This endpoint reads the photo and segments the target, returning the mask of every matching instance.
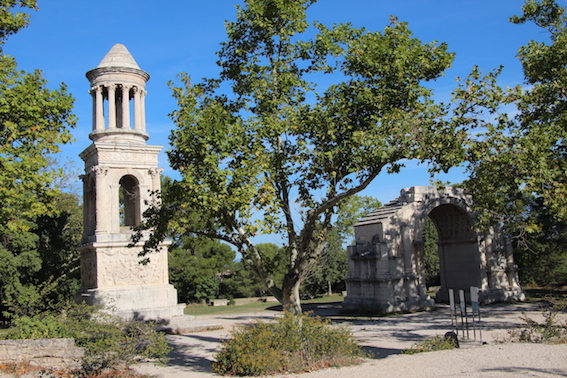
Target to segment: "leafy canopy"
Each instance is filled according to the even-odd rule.
[[[76,121],[71,112],[73,101],[62,83],[59,90],[49,90],[39,70],[29,73],[18,70],[15,58],[2,54],[1,48],[8,36],[15,33],[28,24],[29,14],[21,12],[13,12],[13,8],[26,9],[37,9],[36,0],[0,0],[0,200],[2,204],[0,211],[0,223],[5,224],[10,232],[28,229],[23,219],[30,218],[54,210],[50,200],[55,193],[50,185],[52,181],[60,172],[49,169],[48,155],[59,151],[59,145],[72,141],[69,129],[75,126]]]
[[[46,81],[39,70],[29,73],[19,70],[14,58],[3,54],[2,47],[8,37],[27,25],[29,16],[21,10],[38,8],[35,0],[0,0],[0,203],[0,258],[2,262],[0,269],[0,311],[4,316],[16,313],[28,313],[40,307],[48,307],[57,297],[53,290],[56,283],[65,281],[68,290],[73,284],[62,270],[66,263],[73,264],[73,251],[69,256],[69,243],[77,245],[73,235],[61,235],[71,223],[67,220],[76,209],[76,197],[67,198],[54,186],[54,180],[63,173],[52,164],[49,155],[59,151],[59,145],[71,141],[70,129],[75,126],[76,119],[71,112],[73,100],[62,83],[58,90],[48,90]]]
[[[567,40],[567,19],[565,9],[552,0],[528,0],[522,8],[523,14],[509,19],[514,23],[532,22],[544,29],[549,37],[547,42],[531,41],[519,49],[518,55],[523,67],[526,87],[523,91],[518,87],[507,91],[495,86],[485,86],[475,93],[482,93],[497,100],[493,108],[494,112],[503,105],[513,104],[517,106],[517,115],[513,118],[499,117],[488,127],[486,143],[480,145],[471,159],[471,177],[465,185],[475,196],[479,208],[490,209],[485,213],[491,220],[504,221],[516,236],[539,232],[544,225],[534,208],[540,208],[548,215],[560,221],[567,218],[567,209],[564,205],[567,198],[566,160],[567,112],[567,99],[564,88],[567,84],[567,54],[565,47]],[[536,207],[531,206],[535,202],[540,204]]]

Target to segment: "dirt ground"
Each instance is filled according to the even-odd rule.
[[[317,315],[331,319],[335,324],[347,326],[372,357],[361,365],[299,374],[301,378],[364,377],[452,377],[472,376],[505,377],[523,375],[538,377],[567,376],[567,345],[533,344],[502,342],[508,335],[508,331],[522,324],[522,314],[541,320],[541,309],[538,303],[497,304],[481,307],[481,323],[476,322],[474,330],[470,318],[468,337],[466,331],[459,330],[460,349],[411,355],[401,355],[402,350],[427,337],[444,334],[452,329],[449,307],[441,304],[436,311],[414,313],[383,317],[348,317],[340,314],[340,302],[330,302],[304,306],[304,311],[312,311]],[[259,320],[269,320],[282,315],[277,306],[267,310],[241,315],[199,316],[196,321],[211,324],[222,325],[223,329],[167,336],[174,349],[166,366],[158,366],[148,363],[135,366],[139,372],[165,378],[198,377],[210,377],[219,376],[212,370],[211,362],[220,343],[229,336],[230,329],[238,324]],[[276,377],[297,377],[292,374],[285,374]]]

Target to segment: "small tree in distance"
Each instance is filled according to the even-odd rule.
[[[382,33],[353,28],[350,24],[327,27],[315,22],[311,30],[305,16],[313,0],[247,0],[238,10],[236,21],[227,23],[228,37],[218,54],[220,77],[193,84],[186,74],[180,76],[181,86],[171,86],[179,107],[171,114],[176,126],[171,136],[170,164],[182,174],[162,200],[167,206],[151,208],[136,238],[140,240],[143,229],[152,229],[152,238],[145,245],[146,254],[173,229],[178,233],[203,235],[232,244],[242,254],[243,260],[290,313],[300,313],[299,286],[311,262],[325,250],[334,215],[342,201],[362,191],[382,172],[396,173],[407,158],[430,162],[432,170],[445,170],[462,160],[466,123],[445,122],[446,108],[433,102],[431,92],[421,83],[439,78],[452,62],[453,56],[441,42],[423,43],[412,35],[406,24],[393,18]],[[279,283],[267,273],[263,259],[251,238],[259,233],[280,234],[284,241],[286,273]],[[335,84],[317,92],[314,80],[328,74]],[[305,40],[300,39],[314,28],[316,36]],[[195,211],[200,215],[197,223],[190,214]]]
[[[340,286],[340,290],[345,290],[344,284],[348,268],[348,263],[347,252],[345,248],[346,243],[354,244],[354,225],[359,221],[361,217],[381,207],[381,202],[372,197],[368,196],[353,195],[341,202],[337,208],[337,217],[332,229],[327,233],[327,246],[316,262],[307,279],[306,282],[309,287],[308,292],[315,294],[326,293],[331,296],[334,284]]]

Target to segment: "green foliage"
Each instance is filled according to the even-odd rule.
[[[303,291],[312,294],[324,294],[331,295],[333,291],[338,292],[345,290],[345,282],[348,266],[348,260],[345,248],[345,244],[351,241],[354,236],[354,225],[359,221],[361,217],[380,207],[382,204],[373,197],[367,196],[354,195],[347,198],[338,205],[336,215],[336,219],[332,228],[327,234],[327,245],[325,249],[318,258],[314,261],[313,266],[309,268],[309,272],[305,281]]]
[[[343,328],[330,326],[328,321],[308,316],[296,316],[286,313],[283,317],[272,323],[264,323],[260,322],[240,327],[233,331],[230,338],[222,344],[220,350],[216,353],[213,367],[219,374],[234,375],[266,375],[281,372],[299,373],[316,369],[349,365],[357,363],[364,354],[347,329]]]
[[[57,213],[52,201],[57,192],[50,184],[61,172],[49,166],[49,160],[46,156],[60,151],[59,145],[67,143],[72,139],[68,128],[74,127],[76,121],[71,112],[73,100],[62,84],[58,91],[46,89],[46,82],[39,71],[28,73],[17,70],[15,59],[0,54],[0,200],[3,205],[0,209],[0,221],[10,233],[26,231],[30,228],[26,221],[40,215]]]
[[[502,105],[513,104],[517,106],[518,114],[513,120],[503,117],[491,117],[494,121],[488,121],[486,143],[480,144],[471,155],[471,179],[465,184],[475,197],[479,209],[485,209],[484,216],[492,221],[505,222],[508,232],[525,244],[529,242],[529,234],[538,233],[544,225],[540,222],[542,218],[534,210],[532,202],[538,202],[547,215],[559,223],[567,219],[567,209],[564,205],[567,198],[566,157],[567,124],[564,115],[567,108],[567,101],[563,89],[567,84],[567,53],[564,48],[567,42],[567,16],[563,7],[553,0],[527,0],[522,8],[522,15],[511,17],[510,21],[517,24],[532,22],[543,29],[549,38],[546,42],[530,41],[519,49],[518,55],[523,67],[526,85],[523,91],[518,88],[507,92],[492,84],[479,83],[480,89],[469,95],[470,99],[481,100],[470,109],[479,109],[484,99],[494,99],[491,110],[498,114],[495,103]],[[510,111],[510,107],[500,107]]]
[[[457,347],[453,339],[445,337],[441,335],[436,335],[436,336],[429,338],[417,343],[410,348],[406,349],[401,352],[404,354],[414,354],[418,353],[435,351],[455,349]]]
[[[130,364],[141,359],[152,358],[164,360],[165,356],[171,349],[167,344],[164,335],[155,331],[155,324],[136,321],[127,322],[101,311],[95,311],[87,306],[70,306],[63,312],[58,314],[50,313],[39,314],[32,317],[25,316],[14,319],[12,328],[3,337],[7,339],[69,338],[74,338],[78,346],[85,347],[85,356],[83,362],[83,371],[96,371],[113,367],[119,367]]]
[[[557,220],[544,205],[544,201],[541,197],[528,202],[529,206],[527,208],[536,222],[540,225],[537,229],[518,237],[514,246],[514,259],[519,268],[519,276],[522,284],[527,285],[545,286],[550,285],[561,285],[567,282],[567,225],[565,220]]]
[[[266,286],[258,277],[243,261],[235,262],[235,269],[234,274],[230,279],[230,286],[236,289],[233,293],[233,297],[240,297],[244,298],[249,297],[258,297],[265,296],[267,291]]]
[[[567,296],[559,297],[547,297],[548,305],[542,309],[544,320],[542,324],[528,317],[524,312],[522,318],[525,323],[523,326],[510,330],[509,333],[511,340],[515,341],[540,343],[541,342],[567,342],[567,321],[558,319],[558,317],[567,307]]]
[[[65,228],[73,223],[67,216],[69,208],[57,206],[67,201],[54,184],[63,173],[51,161],[49,155],[60,151],[59,145],[71,142],[70,128],[75,126],[76,120],[72,113],[73,100],[62,83],[57,91],[48,89],[46,81],[39,70],[29,73],[19,70],[14,58],[3,54],[2,47],[8,37],[27,25],[29,15],[21,11],[38,8],[35,0],[0,0],[0,204],[0,260],[0,315],[4,317],[16,314],[28,314],[51,305],[51,300],[60,301],[57,291],[67,285],[61,294],[71,289],[72,282],[67,280],[70,267],[64,264],[72,262],[76,252],[70,252],[69,244],[73,243],[73,250],[77,243],[71,230]]]
[[[12,11],[15,8],[21,8],[22,10],[26,8],[37,10],[37,0],[0,0],[0,54],[2,51],[2,46],[9,35],[17,33],[22,28],[26,27],[29,22],[29,14],[17,11],[17,12]]]
[[[228,245],[209,239],[187,236],[182,236],[170,250],[169,259],[169,265],[170,281],[178,291],[179,299],[183,303],[199,302],[221,297],[227,291],[224,286],[225,279],[233,273],[235,253]]]
[[[265,296],[270,294],[265,285],[253,271],[246,260],[242,259],[241,261],[235,262],[232,274],[224,279],[223,291],[221,295],[225,293],[235,298],[248,297],[258,297]],[[265,269],[266,273],[273,277],[276,282],[281,281],[286,273],[285,250],[273,243],[260,243],[255,246],[265,263]]]
[[[34,222],[28,221],[30,230],[17,233],[7,231],[6,227],[0,226],[0,234],[4,233],[4,242],[0,244],[0,257],[4,263],[0,265],[0,311],[3,317],[8,319],[14,316],[30,316],[34,314],[57,309],[71,299],[79,284],[79,254],[76,249],[82,233],[82,210],[76,195],[61,192],[54,199],[53,204],[59,208],[59,215],[45,215],[37,217]]]
[[[155,230],[146,250],[151,249],[173,229],[180,233],[198,233],[233,244],[251,269],[289,312],[300,313],[299,286],[311,264],[325,249],[334,214],[342,201],[366,188],[384,170],[394,174],[402,167],[405,158],[429,162],[433,171],[445,170],[462,160],[464,125],[442,120],[448,109],[434,103],[425,82],[437,79],[451,64],[454,56],[442,42],[423,43],[412,35],[407,24],[392,18],[382,33],[353,28],[350,24],[336,25],[330,28],[315,22],[310,25],[306,13],[313,0],[246,0],[238,10],[236,21],[226,24],[228,37],[218,54],[220,76],[194,85],[188,75],[182,74],[178,85],[170,85],[179,107],[170,115],[177,126],[170,138],[172,146],[168,154],[172,167],[180,172],[182,179],[173,183],[171,191],[163,202],[172,205],[148,213],[149,219],[142,228]],[[286,273],[280,283],[268,274],[263,259],[251,239],[258,234],[279,234],[283,237]],[[328,74],[333,85],[319,89],[314,80]],[[197,228],[189,212],[196,212],[202,217]]]
[[[426,282],[427,287],[440,285],[440,270],[438,246],[438,233],[436,227],[431,218],[427,217],[424,223],[422,238],[423,236],[423,261],[425,270]]]

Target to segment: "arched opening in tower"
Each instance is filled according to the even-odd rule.
[[[119,201],[120,227],[131,227],[139,225],[140,221],[140,202],[139,187],[137,179],[129,174],[121,178],[119,182],[120,186],[119,191]]]

